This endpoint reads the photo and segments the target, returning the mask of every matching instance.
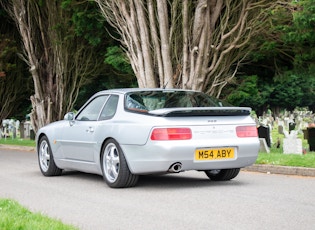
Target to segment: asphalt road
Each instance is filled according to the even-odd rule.
[[[40,173],[37,163],[37,158],[34,152],[0,149],[0,198],[13,198],[34,212],[40,212],[54,218],[59,219],[66,223],[72,224],[82,229],[223,229],[315,229],[315,177],[288,176],[247,172],[242,171],[238,177],[228,182],[211,182],[202,172],[189,172],[160,176],[144,176],[135,188],[123,189],[111,189],[107,187],[101,176],[74,172],[67,172],[59,177],[45,177]]]

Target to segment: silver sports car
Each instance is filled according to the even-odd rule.
[[[219,181],[232,179],[237,176],[241,168],[253,164],[257,157],[259,149],[259,142],[256,125],[250,115],[251,109],[246,107],[233,107],[224,103],[201,92],[196,91],[172,89],[116,89],[102,91],[92,96],[76,114],[71,112],[66,114],[64,120],[52,123],[40,129],[37,133],[36,140],[39,164],[41,172],[46,176],[53,176],[60,175],[66,169],[98,174],[102,175],[108,186],[116,188],[135,186],[140,175],[162,173],[177,173],[189,170],[203,171],[212,180]]]

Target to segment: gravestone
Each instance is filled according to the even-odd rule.
[[[264,138],[259,138],[260,143],[260,147],[259,151],[262,152],[270,153],[270,150],[266,142],[266,139]]]
[[[264,138],[266,141],[268,147],[271,147],[271,145],[270,130],[268,126],[260,125],[258,128],[258,132],[259,138]]]
[[[280,134],[284,134],[284,130],[283,125],[278,125],[278,133]]]
[[[17,134],[16,127],[14,126],[12,131],[13,135],[14,140],[17,136]]]
[[[310,151],[315,151],[315,128],[313,127],[308,127],[307,130],[307,132],[309,148]]]
[[[283,153],[286,154],[303,154],[302,141],[300,138],[297,138],[297,131],[294,131],[292,130],[289,136],[283,139]]]
[[[27,122],[24,122],[24,138],[30,138],[31,123],[29,121],[25,121]]]
[[[20,129],[20,138],[25,138],[24,133],[24,122],[21,122],[19,129]]]

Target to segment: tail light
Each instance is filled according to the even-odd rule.
[[[151,140],[161,140],[159,141],[166,140],[187,140],[192,138],[192,133],[190,128],[155,128],[152,132],[151,136]]]
[[[257,128],[256,126],[240,126],[236,127],[236,132],[237,136],[241,138],[248,137],[258,137],[258,133]]]

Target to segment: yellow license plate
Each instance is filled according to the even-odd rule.
[[[218,148],[216,149],[199,149],[195,150],[195,159],[196,161],[209,160],[216,160],[233,159],[235,155],[235,151],[234,148]]]

